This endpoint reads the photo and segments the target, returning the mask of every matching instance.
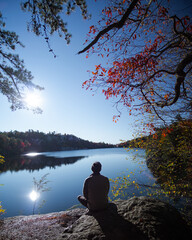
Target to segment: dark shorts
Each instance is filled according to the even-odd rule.
[[[88,207],[88,203],[87,199],[83,196],[79,195],[77,198],[82,205],[86,207]]]

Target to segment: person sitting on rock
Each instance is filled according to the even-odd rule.
[[[110,186],[108,178],[100,174],[100,173],[102,166],[100,162],[96,162],[92,164],[91,170],[94,172],[85,180],[83,188],[83,194],[84,196],[79,195],[78,198],[79,202],[90,210],[93,211],[97,211],[106,209],[108,205],[108,194]]]

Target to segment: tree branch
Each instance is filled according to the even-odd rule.
[[[163,102],[157,103],[156,102],[156,106],[162,107],[162,108],[166,106],[170,106],[177,102],[180,96],[180,91],[181,83],[182,85],[185,79],[186,75],[186,73],[184,71],[185,67],[189,64],[192,63],[192,51],[189,55],[188,53],[185,58],[179,63],[175,72],[177,75],[178,76],[176,81],[175,88],[175,96],[170,102],[166,101],[162,103]]]
[[[124,14],[121,19],[121,20],[110,25],[98,33],[94,40],[86,47],[82,50],[77,53],[80,54],[86,51],[91,48],[91,47],[97,43],[101,36],[102,36],[114,28],[115,28],[119,29],[123,27],[130,14],[131,13],[138,2],[140,0],[133,0],[129,7]]]
[[[8,72],[6,68],[4,68],[1,64],[0,67],[11,79],[19,95],[21,96],[20,92],[14,79],[14,78],[10,72],[9,74],[9,70]]]
[[[183,31],[187,29],[185,27],[183,24],[182,20],[175,15],[170,18],[172,18],[174,22],[174,26],[173,26],[175,33],[179,35],[183,35],[185,37],[191,42],[192,42],[192,34],[188,33],[190,32]],[[176,25],[176,19],[180,22],[184,30],[182,31],[178,31]]]

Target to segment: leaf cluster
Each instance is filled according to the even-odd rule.
[[[22,9],[31,13],[31,20],[29,24],[28,25],[28,29],[31,29],[35,34],[39,36],[39,35],[44,36],[48,44],[49,44],[49,35],[54,33],[54,31],[58,33],[61,38],[64,34],[64,37],[68,44],[70,43],[71,35],[68,31],[66,22],[64,22],[62,14],[64,10],[65,7],[66,9],[66,14],[69,15],[74,11],[77,6],[80,8],[82,16],[86,19],[88,17],[86,1],[84,0],[27,0],[29,1],[24,1],[21,5]]]

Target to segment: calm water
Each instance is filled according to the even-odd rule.
[[[91,170],[90,169],[93,162],[100,161],[103,167],[101,173],[109,178],[117,178],[115,177],[131,174],[133,180],[143,184],[153,184],[155,180],[145,164],[141,164],[145,161],[145,151],[140,149],[136,152],[132,150],[127,152],[123,149],[116,149],[105,149],[83,150],[52,152],[42,153],[36,156],[24,156],[19,159],[12,159],[3,164],[0,175],[0,184],[4,184],[0,188],[0,200],[7,213],[6,213],[5,217],[11,216],[32,214],[34,202],[30,199],[29,195],[33,189],[33,178],[39,180],[44,175],[48,173],[47,179],[50,181],[47,186],[51,188],[50,191],[42,193],[38,200],[38,204],[43,200],[47,201],[40,210],[40,213],[45,213],[65,210],[75,205],[79,204],[76,197],[82,193],[82,188],[85,178],[91,174]],[[112,194],[110,190],[110,195],[112,198]]]

